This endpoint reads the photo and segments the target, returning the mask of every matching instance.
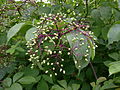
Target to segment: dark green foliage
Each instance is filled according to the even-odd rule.
[[[0,90],[119,90],[120,88],[120,0],[47,0],[51,3],[37,2],[20,2],[22,1],[8,3],[7,0],[0,0]],[[90,26],[86,31],[85,27],[81,27],[80,31],[90,32],[90,31],[94,32],[93,38],[98,40],[94,43],[96,43],[98,47],[94,50],[94,44],[93,40],[82,34],[77,36],[78,31],[73,31],[67,34],[66,33],[66,37],[62,37],[62,43],[69,48],[73,48],[76,45],[83,43],[78,41],[72,42],[72,40],[74,37],[86,39],[86,43],[73,54],[69,56],[67,55],[68,51],[63,51],[61,56],[66,60],[62,64],[64,65],[63,69],[66,71],[62,73],[58,72],[60,68],[57,68],[57,75],[52,71],[46,74],[45,72],[51,68],[47,63],[41,66],[41,61],[49,56],[46,52],[42,52],[42,56],[39,47],[38,49],[37,45],[40,41],[38,40],[37,44],[33,47],[29,53],[27,53],[28,50],[26,44],[27,41],[31,41],[35,37],[33,32],[37,32],[38,36],[46,24],[48,27],[52,27],[53,32],[56,33],[55,29],[61,30],[67,28],[72,29],[72,27],[66,26],[72,22],[72,18],[76,18],[75,23],[82,25]],[[48,21],[42,22],[41,18],[45,16],[47,18],[49,14],[56,15],[59,13],[64,13],[66,21],[61,22],[57,21],[56,24],[50,24],[53,23]],[[60,39],[56,39],[52,41],[51,36],[50,38],[51,42],[47,41],[40,45],[42,49],[46,45],[52,52],[55,50],[58,52],[61,48],[56,48],[54,43],[57,43],[57,45],[60,45]],[[31,61],[29,60],[31,53],[32,55],[34,51],[38,50],[38,54],[39,56],[40,62],[34,61],[36,60]],[[81,53],[84,55],[88,45],[90,45],[89,52],[90,57],[87,57],[87,62],[84,61],[84,56],[78,56],[75,54]],[[57,60],[54,58],[49,58],[52,60]],[[64,40],[68,40],[67,44]],[[75,63],[77,59],[77,65]],[[48,31],[47,35],[50,33]]]

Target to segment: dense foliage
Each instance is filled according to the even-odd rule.
[[[8,0],[1,0],[0,3],[0,65],[0,90],[119,90],[120,88],[120,34],[120,0],[49,0],[49,3],[40,2],[36,2],[33,0],[27,0],[16,2],[12,0],[6,1]]]

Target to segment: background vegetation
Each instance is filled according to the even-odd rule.
[[[28,0],[16,2],[13,0],[0,0],[0,90],[120,90],[120,33],[120,0],[49,0],[49,3],[40,2],[36,2],[33,0]],[[50,77],[50,75],[46,73],[37,66],[31,68],[32,63],[28,60],[30,55],[26,55],[28,50],[26,45],[27,41],[33,37],[31,31],[37,30],[39,25],[38,25],[43,14],[49,15],[50,14],[56,14],[60,12],[66,14],[66,18],[70,18],[73,17],[85,25],[89,25],[88,31],[92,31],[97,38],[96,43],[98,47],[95,50],[95,55],[94,59],[89,61],[89,64],[84,67],[79,74],[77,69],[72,61],[70,62],[65,62],[66,72],[65,74],[61,74],[57,76]],[[69,47],[69,45],[66,46]]]

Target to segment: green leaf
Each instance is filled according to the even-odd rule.
[[[114,88],[119,87],[117,86],[113,83],[113,80],[108,80],[110,81],[105,81],[103,87],[102,85],[101,90],[104,90]]]
[[[2,45],[6,43],[7,37],[6,33],[0,33],[0,37],[1,41],[0,39],[0,45]]]
[[[42,76],[40,75],[36,77],[37,82],[41,80]]]
[[[20,52],[24,52],[26,50],[21,47],[16,47],[16,50]]]
[[[6,53],[10,53],[11,55],[15,52],[16,46],[15,45],[11,45],[13,46],[7,50]]]
[[[80,86],[80,84],[72,84],[72,90],[79,90]]]
[[[23,76],[23,72],[20,72],[16,73],[13,77],[13,82],[15,82]]]
[[[7,78],[3,81],[3,85],[6,87],[10,87],[12,83],[12,79],[11,78]]]
[[[64,80],[60,80],[62,81],[58,81],[58,82],[62,87],[67,88],[67,82]]]
[[[78,61],[76,62],[78,63],[75,63],[76,68],[80,70],[79,72],[85,67],[89,64],[90,58],[91,56],[93,60],[94,56],[95,56],[95,50],[93,48],[94,44],[93,46],[93,41],[88,37],[82,34],[81,33],[80,35],[78,31],[74,31],[72,32],[68,34],[67,33],[67,38],[70,45],[70,48],[73,50],[74,54],[73,59],[74,57],[74,62]],[[78,40],[73,41],[74,38],[78,38]],[[84,45],[79,45],[83,43],[84,43]],[[90,54],[88,55],[85,57],[86,54]],[[80,40],[82,38],[85,40]],[[87,47],[90,46],[90,49]],[[74,49],[77,47],[77,50]],[[88,50],[88,52],[85,51]],[[79,35],[76,35],[77,34]]]
[[[118,0],[118,8],[120,8],[120,0]]]
[[[11,85],[13,86],[10,87],[10,90],[23,90],[21,85],[19,83],[15,83]]]
[[[42,75],[43,79],[48,82],[52,84],[53,84],[53,82],[52,78],[47,75]]]
[[[114,81],[114,83],[119,83],[120,85],[120,76],[118,77],[117,77],[113,79]]]
[[[48,84],[42,79],[42,81],[41,79],[37,86],[37,90],[49,90]]]
[[[104,81],[107,80],[105,77],[99,77],[97,80],[96,84],[99,84]]]
[[[49,14],[51,11],[52,10],[48,7],[41,7],[37,10],[39,10],[39,15],[41,15],[43,13]]]
[[[23,71],[25,76],[31,76],[35,77],[39,75],[39,69],[35,68],[32,69],[28,67],[26,67],[26,69],[25,67]]]
[[[107,55],[110,55],[108,56],[116,60],[119,60],[120,58],[120,54],[116,52],[114,52]]]
[[[25,23],[20,23],[15,25],[11,28],[10,29],[7,34],[7,42],[14,36],[17,34],[17,31],[18,33],[21,28]]]
[[[6,74],[5,68],[0,68],[0,81]]]
[[[36,82],[36,79],[34,77],[30,76],[25,76],[23,77],[19,80],[18,81],[19,83],[24,84],[31,84]]]
[[[34,28],[30,28],[26,33],[25,37],[26,41],[28,41],[36,36],[32,33],[38,30],[36,29],[38,28],[32,27]]]
[[[109,7],[99,7],[98,9],[100,12],[100,14],[103,20],[109,20],[111,17],[112,13],[112,9]]]
[[[109,75],[110,75],[120,72],[120,61],[115,61],[117,62],[113,62],[109,64]]]
[[[86,83],[83,83],[81,90],[90,90],[90,85]]]
[[[66,90],[58,85],[55,85],[53,86],[52,87],[50,90]]]
[[[115,41],[119,41],[120,39],[120,24],[116,24],[112,26],[109,31],[107,36],[108,38],[108,44],[111,44]]]

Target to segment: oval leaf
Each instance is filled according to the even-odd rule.
[[[117,62],[113,62],[109,64],[109,73],[110,75],[120,72],[120,61],[115,61]]]
[[[17,81],[19,79],[23,76],[23,72],[20,72],[16,73],[13,77],[13,82]]]
[[[34,77],[30,76],[25,76],[18,81],[19,82],[22,84],[29,84],[37,82],[36,81],[36,79]]]
[[[10,87],[10,90],[23,90],[21,85],[19,83],[15,83],[11,85],[13,86]]]
[[[91,39],[87,36],[83,34],[78,34],[81,32],[75,31],[72,32],[68,34],[67,33],[67,38],[70,45],[71,50],[72,49],[74,56],[73,56],[76,68],[80,70],[87,66],[89,64],[90,58],[91,56],[93,60],[94,57],[95,55],[95,49],[92,47],[95,47],[93,43],[92,39]],[[77,38],[77,40],[73,41],[74,38]],[[77,50],[74,49],[77,48]],[[82,31],[81,29],[80,31]],[[89,49],[88,47],[89,45]]]
[[[53,84],[53,82],[52,78],[47,75],[43,75],[43,77],[42,75],[43,79],[52,84]]]
[[[48,85],[43,79],[38,83],[37,88],[37,90],[49,90]]]
[[[38,30],[36,29],[38,28],[32,27],[34,28],[30,28],[26,33],[25,37],[26,41],[28,41],[36,36],[32,33]]]
[[[109,31],[107,37],[108,35],[108,44],[111,44],[115,41],[119,41],[120,39],[120,24],[116,24],[112,26]]]
[[[3,85],[6,87],[10,87],[12,83],[12,79],[11,78],[7,78],[3,81]]]
[[[17,35],[16,34],[21,28],[25,23],[20,23],[15,25],[11,28],[10,29],[7,34],[7,43],[13,36]]]

